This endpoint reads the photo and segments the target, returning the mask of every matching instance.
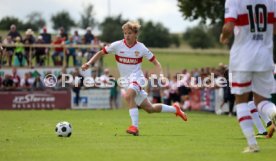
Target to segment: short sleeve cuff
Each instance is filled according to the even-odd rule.
[[[107,49],[106,51],[105,47],[103,47],[102,50],[105,54],[108,54]]]
[[[234,22],[235,23],[236,22],[236,18],[230,17],[229,18],[225,18],[224,21],[225,24],[229,22]]]
[[[155,56],[153,56],[149,61],[151,62],[155,60]]]

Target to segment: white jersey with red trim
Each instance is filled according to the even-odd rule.
[[[275,0],[226,0],[225,7],[225,23],[230,22],[235,22],[234,33],[235,36],[234,43],[231,48],[230,55],[230,60],[229,69],[232,71],[266,71],[274,69],[273,60],[273,24],[275,21]]]
[[[143,43],[137,42],[132,46],[128,46],[125,41],[126,40],[122,40],[111,43],[110,45],[109,45],[103,48],[103,50],[107,55],[107,53],[111,53],[115,54],[115,58],[117,62],[117,64],[121,77],[130,78],[134,78],[134,80],[137,78],[144,78],[144,76],[143,72],[141,68],[141,64],[144,57],[150,61],[152,61],[156,58],[153,54]]]

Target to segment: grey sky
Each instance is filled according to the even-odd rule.
[[[110,13],[111,16],[117,15],[121,14],[124,19],[128,19],[135,20],[139,18],[146,20],[150,20],[156,22],[161,22],[165,27],[169,28],[170,32],[183,32],[187,27],[194,26],[197,22],[184,21],[179,10],[177,6],[177,0],[110,0],[110,9],[108,12],[108,0],[1,0],[0,11],[0,18],[7,16],[14,16],[24,20],[28,14],[34,11],[41,12],[48,22],[50,21],[50,17],[60,11],[65,10],[69,11],[71,16],[76,20],[80,20],[80,13],[82,12],[83,6],[89,3],[93,4],[95,17],[98,22],[102,22],[106,16]]]

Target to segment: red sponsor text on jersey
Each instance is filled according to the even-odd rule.
[[[116,60],[118,63],[127,64],[131,64],[135,65],[141,63],[143,58],[144,57],[136,58],[124,57],[117,55],[115,55]]]

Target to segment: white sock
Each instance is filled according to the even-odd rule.
[[[268,116],[264,114],[264,113],[259,111],[259,114],[263,121],[265,122],[266,126],[270,123],[271,123],[271,121]]]
[[[262,122],[259,116],[259,114],[253,101],[250,101],[248,104],[248,106],[250,110],[251,116],[255,125],[258,130],[258,133],[262,134],[262,133],[266,132],[266,131],[265,127],[264,127]]]
[[[139,112],[137,107],[129,109],[129,113],[131,118],[132,124],[134,126],[138,128],[139,116]]]
[[[176,113],[176,111],[175,107],[163,104],[162,103],[162,107],[161,112]]]
[[[266,100],[263,101],[258,104],[258,111],[259,111],[261,112],[269,118],[271,119],[271,115],[274,113],[276,113],[276,109],[275,105],[271,102]]]
[[[243,133],[247,140],[248,144],[248,145],[252,145],[257,144],[256,138],[255,138],[254,134],[253,123],[249,108],[247,103],[241,103],[236,105],[237,113],[237,118],[238,120]]]

